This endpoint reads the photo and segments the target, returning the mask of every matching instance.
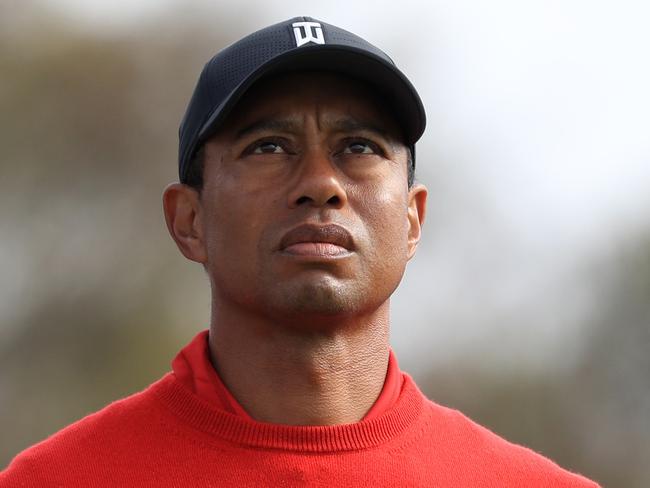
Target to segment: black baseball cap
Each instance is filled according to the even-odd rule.
[[[359,36],[333,25],[308,17],[296,17],[254,32],[220,51],[204,66],[179,129],[179,180],[185,184],[190,164],[198,148],[213,135],[233,108],[254,83],[267,76],[294,71],[325,71],[343,74],[366,82],[373,86],[387,102],[400,125],[415,164],[415,143],[424,132],[426,121],[425,112],[421,99],[412,84],[385,53]]]

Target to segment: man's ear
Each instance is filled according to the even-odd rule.
[[[421,235],[421,229],[424,222],[426,210],[427,190],[423,184],[414,183],[409,191],[408,214],[409,227],[408,236],[408,259],[411,259],[415,254]]]
[[[207,260],[207,255],[203,232],[202,211],[199,194],[195,189],[180,183],[172,183],[165,188],[163,195],[163,209],[168,230],[183,255],[190,260],[205,264]]]

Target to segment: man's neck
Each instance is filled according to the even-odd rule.
[[[354,318],[345,323],[338,318],[333,320],[331,327],[312,329],[308,327],[290,327],[221,306],[218,314],[213,314],[209,340],[211,361],[224,383],[243,408],[255,419],[260,421],[293,425],[333,425],[357,422],[363,418],[379,396],[386,376],[389,354],[389,306],[387,302],[368,316]]]

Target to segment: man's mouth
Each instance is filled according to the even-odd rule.
[[[293,244],[284,249],[284,252],[300,256],[336,256],[349,253],[348,250],[340,246],[334,244],[321,242],[305,242]]]
[[[303,224],[291,230],[284,235],[279,246],[280,250],[285,253],[297,256],[313,256],[332,257],[345,255],[350,253],[353,249],[354,245],[352,237],[348,231],[342,227],[334,224],[321,225],[309,224]]]

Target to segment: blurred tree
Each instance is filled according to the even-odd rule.
[[[566,398],[584,398],[583,408],[576,409],[571,434],[583,444],[583,458],[593,463],[593,472],[598,473],[607,486],[645,487],[650,486],[650,422],[650,229],[643,238],[635,240],[614,255],[608,266],[593,271],[593,280],[598,282],[598,295],[586,353],[570,383],[565,386]]]
[[[212,35],[160,39],[151,26],[143,26],[138,36],[93,36],[28,4],[16,3],[11,28],[5,29],[7,5],[0,5],[0,147],[4,148],[0,164],[0,268],[0,465],[4,465],[19,451],[83,415],[147,385],[169,369],[169,363],[181,345],[207,324],[209,300],[199,269],[184,261],[167,235],[159,198],[166,183],[176,178],[176,131],[188,96],[205,57],[223,44]],[[167,32],[178,33],[172,26]]]

